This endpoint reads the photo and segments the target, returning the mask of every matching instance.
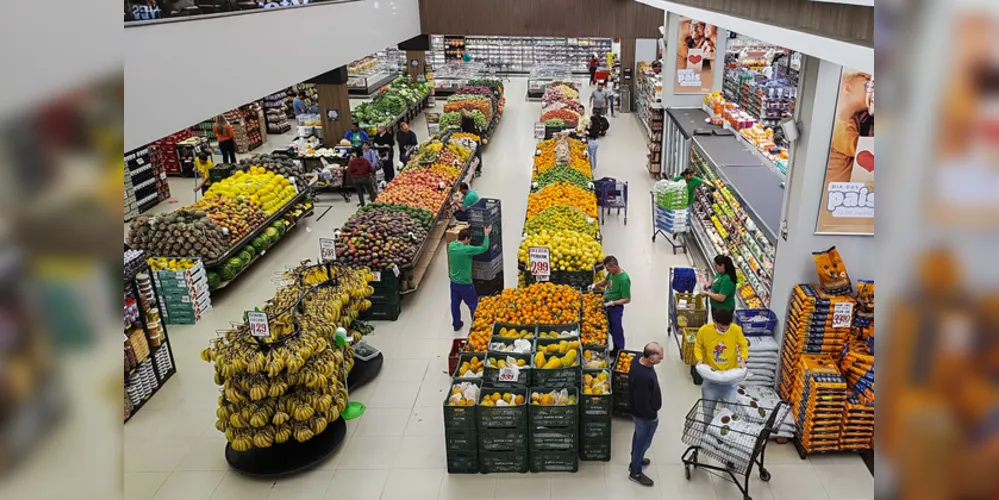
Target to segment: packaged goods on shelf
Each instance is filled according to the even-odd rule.
[[[125,198],[126,220],[130,220],[129,215],[133,218],[139,214],[148,210],[163,200],[169,197],[169,186],[166,180],[166,172],[154,146],[145,146],[124,154]]]
[[[792,382],[800,377],[799,369],[800,365],[799,360],[802,354],[824,354],[832,356],[839,356],[848,340],[850,333],[850,325],[840,326],[833,326],[833,318],[837,303],[852,307],[856,300],[847,296],[832,296],[819,291],[813,285],[795,285],[788,307],[783,338],[781,380],[781,395],[788,398],[792,392]]]
[[[794,406],[792,410],[797,424],[798,434],[797,439],[807,453],[840,450],[840,440],[848,395],[846,383],[840,374],[837,366],[829,355],[801,355],[789,398]]]
[[[452,36],[432,35],[431,40],[431,48],[430,57],[435,69],[449,63],[460,63],[466,51],[472,56],[474,62],[486,65],[495,73],[510,74],[524,74],[539,66],[563,65],[573,73],[586,75],[588,59],[594,53],[601,57],[611,51],[611,38],[565,38],[498,36]]]
[[[662,94],[662,83],[661,76],[653,71],[647,61],[640,61],[636,75],[636,111],[635,115],[645,130],[649,152],[647,166],[650,173],[662,173],[662,150],[664,123],[665,115],[661,100]]]
[[[126,249],[124,260],[124,322],[125,332],[124,355],[124,379],[126,400],[124,417],[127,422],[175,371],[172,352],[166,329],[160,301],[163,296],[154,285],[155,280],[148,275],[149,269],[144,252]]]
[[[153,271],[153,279],[159,293],[159,302],[164,320],[167,324],[194,324],[211,310],[210,288],[206,271],[200,259],[189,267],[179,270],[162,269]]]

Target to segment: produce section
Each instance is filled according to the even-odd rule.
[[[377,124],[385,124],[391,131],[402,119],[408,119],[412,110],[421,110],[426,99],[429,94],[430,87],[425,83],[414,83],[407,77],[396,77],[388,86],[383,88],[371,101],[363,103],[351,109],[351,118],[370,134],[376,133]]]

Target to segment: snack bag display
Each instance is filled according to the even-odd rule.
[[[857,305],[855,311],[854,325],[864,327],[872,325],[874,318],[874,280],[859,280],[857,284]]]
[[[846,267],[835,246],[820,252],[813,252],[813,257],[818,275],[819,280],[822,290],[830,295],[852,295],[852,283],[849,278]]]

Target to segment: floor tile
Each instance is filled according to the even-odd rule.
[[[353,470],[341,469],[336,472],[331,482],[325,500],[338,500],[348,497],[354,500],[378,500],[382,498],[382,494],[389,476],[389,470]],[[346,496],[345,492],[350,492]]]
[[[743,500],[744,498],[739,486],[736,485],[727,474],[720,472],[710,473],[710,479],[714,487],[718,500]],[[773,500],[774,496],[769,484],[760,480],[758,474],[754,469],[754,473],[750,476],[749,485],[749,495],[755,500]],[[739,485],[745,486],[745,475],[737,475],[736,478]],[[692,471],[692,475],[699,472],[703,474],[710,471]]]
[[[496,482],[496,477],[489,475],[444,474],[438,498],[438,500],[481,500],[494,498],[494,494]]]
[[[800,461],[798,465],[768,465],[767,470],[771,473],[770,488],[776,500],[794,500],[804,498],[823,500],[829,499],[825,487],[812,466],[808,462]]]
[[[363,402],[369,407],[374,408],[380,407],[391,408],[412,408],[415,402],[420,386],[419,382],[410,383],[406,382],[397,382],[379,381],[377,386],[373,394],[368,400]]]
[[[494,498],[550,498],[550,491],[551,480],[550,475],[540,474],[497,474]]]
[[[413,410],[406,408],[382,408],[372,407],[367,409],[363,415],[356,420],[359,420],[355,436],[402,436],[404,433],[411,414]]]
[[[269,493],[268,500],[324,500],[326,494],[332,480],[333,472],[329,472],[329,477],[307,477],[311,475],[295,476],[276,480],[273,487]],[[338,498],[343,498],[342,495]]]
[[[227,472],[215,471],[176,471],[168,478],[153,497],[154,500],[209,500]]]
[[[221,437],[201,438],[192,445],[189,452],[185,455],[176,467],[177,470],[192,471],[225,471],[229,470],[229,466],[225,458],[224,451],[226,444],[224,436]]]
[[[437,500],[445,470],[441,469],[414,469],[410,470],[400,469],[393,469],[390,474],[381,497],[382,500]]]
[[[410,416],[405,432],[405,436],[443,436],[444,432],[443,411],[441,406],[430,406],[426,407],[418,407],[414,408]]]
[[[274,480],[251,478],[240,474],[234,471],[230,471],[222,480],[211,497],[211,500],[266,500],[274,484]]]
[[[824,486],[830,500],[861,500],[874,498],[874,478],[860,459],[854,464],[836,464],[812,463],[815,471]]]
[[[582,462],[577,473],[552,474],[550,480],[551,498],[603,499],[607,497],[606,482],[603,463]]]
[[[148,500],[152,498],[170,475],[170,472],[126,472],[124,475],[124,500]]]
[[[717,497],[712,482],[706,474],[691,474],[690,480],[686,479],[683,465],[657,465],[657,471],[663,499],[694,499],[713,500]]]
[[[156,438],[134,441],[132,445],[126,444],[124,448],[124,471],[129,472],[169,472],[175,470],[197,441],[196,439],[166,438]]]
[[[401,441],[400,437],[373,437],[355,436],[350,442],[345,445],[338,469],[387,469],[391,467]]]
[[[405,436],[400,442],[392,467],[394,469],[423,469],[441,464],[446,465],[446,455],[444,439],[440,436]]]

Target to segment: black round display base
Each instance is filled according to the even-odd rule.
[[[381,371],[384,360],[383,354],[380,351],[377,356],[367,361],[355,360],[355,364],[349,373],[347,379],[347,387],[349,391],[355,390],[365,385],[375,379]]]
[[[225,458],[233,469],[245,475],[257,477],[272,477],[289,475],[311,468],[330,456],[345,441],[346,431],[346,423],[341,417],[329,424],[324,432],[302,443],[293,439],[267,448],[254,448],[245,452],[237,452],[227,443],[225,450]]]

